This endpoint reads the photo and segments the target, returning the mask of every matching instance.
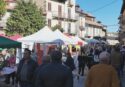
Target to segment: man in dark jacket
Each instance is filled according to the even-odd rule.
[[[71,70],[67,68],[68,67],[62,65],[61,60],[62,56],[61,52],[57,51],[53,51],[51,54],[52,61],[53,62],[40,68],[39,72],[38,73],[38,77],[36,81],[36,86],[34,87],[73,87],[73,79],[72,75]]]
[[[19,81],[20,87],[33,87],[33,82],[34,72],[37,67],[37,63],[33,60],[31,59],[30,54],[31,56],[31,51],[29,49],[25,49],[24,54],[24,56],[22,60],[20,61],[17,72],[17,80]]]

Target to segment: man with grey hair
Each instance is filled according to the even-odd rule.
[[[102,52],[99,56],[100,62],[99,64],[93,66],[90,70],[87,77],[85,87],[120,87],[120,83],[116,72],[114,68],[110,65],[109,64],[110,58],[110,54],[106,52]]]

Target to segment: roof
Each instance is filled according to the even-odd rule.
[[[0,48],[21,48],[21,43],[10,39],[6,37],[2,36],[0,36]]]
[[[86,13],[86,16],[90,17],[95,18],[92,14],[88,13]]]
[[[85,22],[88,24],[96,26],[102,27],[102,24],[96,23],[98,22],[86,20]]]

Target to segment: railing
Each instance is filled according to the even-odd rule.
[[[74,5],[72,1],[73,0],[69,0],[68,2],[68,6],[71,7]]]
[[[79,29],[82,31],[86,29],[82,26],[79,26]]]
[[[16,0],[4,0],[7,2],[16,2]]]
[[[46,7],[46,0],[42,0],[42,12],[45,16],[47,14]]]
[[[77,19],[76,15],[75,17],[74,17],[66,15],[65,14],[65,13],[52,12],[52,15],[54,19],[63,19],[67,21],[76,21]]]
[[[56,12],[52,12],[52,16],[55,18],[66,18],[64,17],[66,16],[61,13]]]
[[[13,10],[15,8],[16,4],[17,3],[8,3],[8,6],[7,4],[6,9]]]

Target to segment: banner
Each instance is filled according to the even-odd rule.
[[[42,64],[42,50],[39,42],[38,44],[37,42],[36,46],[37,50],[36,48],[37,52],[37,60],[39,65]]]

